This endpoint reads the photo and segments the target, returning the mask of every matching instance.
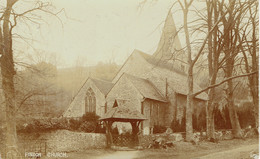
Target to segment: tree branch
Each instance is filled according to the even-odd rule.
[[[202,90],[197,92],[193,94],[194,97],[208,90],[209,89],[216,87],[230,80],[237,78],[248,76],[258,73],[258,71],[254,71],[256,72],[253,72],[245,74],[234,76],[228,78],[218,83],[207,87],[208,88],[202,89]]]

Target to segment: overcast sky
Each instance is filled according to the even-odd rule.
[[[33,42],[28,43],[21,41],[17,45],[24,52],[34,54],[38,51],[38,54],[47,54],[53,58],[49,61],[56,59],[57,63],[56,64],[60,67],[68,67],[75,66],[77,63],[86,66],[94,65],[101,61],[103,62],[114,61],[118,64],[122,64],[135,48],[152,55],[155,50],[159,41],[164,21],[170,8],[174,2],[174,0],[160,0],[153,3],[148,2],[142,9],[138,9],[139,5],[142,0],[58,0],[52,0],[53,5],[58,9],[65,8],[67,19],[64,13],[61,13],[62,25],[58,19],[52,16],[45,17],[46,24],[43,24],[39,27],[34,26],[27,29],[34,40]],[[178,4],[177,3],[172,9],[173,17],[178,29],[182,24],[183,17]],[[180,35],[182,45],[186,45],[182,34]],[[21,30],[27,30],[20,26],[17,28],[17,32],[21,32]],[[18,48],[16,52],[20,52]]]

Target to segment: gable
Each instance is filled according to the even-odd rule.
[[[76,94],[71,101],[67,109],[64,113],[63,116],[66,117],[81,117],[85,112],[85,97],[87,92],[90,88],[92,89],[96,99],[96,112],[98,115],[102,115],[104,112],[103,113],[103,108],[105,105],[105,96],[99,89],[96,85],[91,78],[88,78]]]
[[[136,108],[134,109],[138,110],[141,109],[141,101],[143,100],[143,96],[141,94],[134,86],[126,77],[122,75],[116,82],[113,87],[109,92],[106,97],[107,105],[107,110],[108,110],[113,107],[115,99],[117,99],[117,101],[131,101]]]
[[[149,67],[149,63],[140,55],[140,51],[136,50],[135,49],[125,62],[116,75],[113,79],[112,83],[116,83],[118,80],[122,75],[124,73],[130,74],[135,76],[142,77],[142,74],[150,69]]]

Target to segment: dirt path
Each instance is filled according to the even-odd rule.
[[[258,144],[254,144],[252,145],[248,145],[233,149],[225,151],[224,151],[213,153],[212,154],[200,157],[197,159],[235,159],[246,158],[250,158],[254,159],[253,155],[255,154],[253,152],[258,150]],[[260,157],[255,155],[255,159],[257,159]]]
[[[216,152],[210,154],[205,156],[192,158],[193,159],[250,159],[250,158],[254,159],[258,159],[259,157],[257,156],[253,157],[254,152],[258,150],[258,144],[254,144],[252,145],[247,145],[232,149],[224,151]],[[94,159],[133,159],[138,158],[138,157],[142,151],[116,151],[116,152],[109,154],[104,155],[96,158]],[[179,157],[181,157],[180,155]]]
[[[259,142],[258,138],[253,138],[245,140],[236,139],[232,140],[222,141],[216,144],[217,143],[206,142],[202,142],[198,145],[192,145],[191,143],[183,142],[178,142],[175,148],[169,149],[146,149],[138,151],[132,150],[134,151],[130,151],[124,150],[118,151],[107,149],[90,149],[82,151],[76,152],[72,152],[68,153],[68,159],[170,159],[174,158],[175,159],[254,159],[252,154],[258,154],[258,150]],[[44,155],[43,159],[52,159],[45,156]]]
[[[119,151],[115,152],[111,154],[98,157],[97,159],[133,159],[137,157],[139,151]]]

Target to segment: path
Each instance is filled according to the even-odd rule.
[[[98,157],[97,159],[133,159],[137,157],[137,153],[140,151],[117,151],[111,154],[106,155]]]
[[[233,149],[219,152],[214,153],[204,156],[195,159],[235,159],[246,158],[250,158],[250,155],[248,155],[251,153],[252,158],[253,159],[253,153],[250,152],[258,151],[258,144],[254,144],[252,145],[248,145]],[[258,159],[259,157],[257,156],[254,158]]]

